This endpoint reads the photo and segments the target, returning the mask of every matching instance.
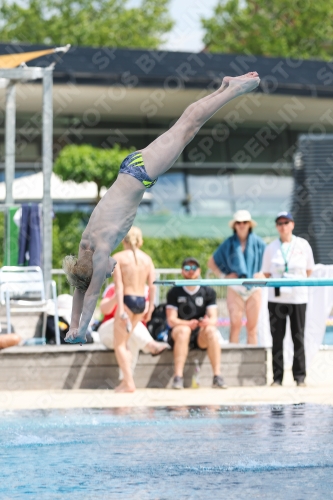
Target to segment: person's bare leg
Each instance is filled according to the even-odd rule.
[[[199,347],[202,349],[207,349],[207,353],[211,363],[214,376],[216,375],[220,375],[221,349],[215,326],[208,326],[201,329],[199,333],[197,342]]]
[[[141,151],[147,173],[151,179],[155,179],[160,175],[167,171],[175,162],[185,147],[194,137],[207,120],[211,118],[218,110],[233,99],[256,88],[260,81],[256,73],[254,72],[247,75],[235,78],[228,77],[227,88],[225,83],[216,91],[210,95],[190,105],[171,129],[160,136],[147,147]]]
[[[114,348],[118,364],[122,372],[123,377],[122,381],[118,387],[116,387],[115,392],[135,392],[135,386],[131,368],[131,354],[127,347],[128,334],[124,322],[120,319],[119,315],[116,314],[114,326]]]
[[[156,356],[160,354],[165,350],[167,349],[169,350],[170,349],[170,345],[168,343],[164,342],[160,342],[153,340],[146,344],[144,350],[147,351],[154,356]]]
[[[191,331],[190,327],[181,325],[183,326],[175,326],[172,331],[172,337],[174,341],[174,348],[173,352],[174,356],[174,375],[176,376],[183,377],[183,373],[185,364],[188,354]]]
[[[257,338],[257,328],[260,311],[261,303],[261,290],[257,290],[250,296],[246,302],[245,307],[246,314],[247,318],[247,343],[249,344],[256,345],[258,341]]]
[[[22,340],[20,336],[16,334],[0,334],[0,349],[2,349],[14,346],[19,344],[21,341]]]
[[[239,343],[239,336],[242,326],[242,321],[244,310],[244,301],[232,288],[228,287],[227,294],[227,305],[229,313],[230,321],[230,339],[229,339],[231,343]]]
[[[139,322],[140,321],[141,321],[144,315],[143,313],[138,314],[134,314],[126,305],[124,305],[124,309],[128,316],[132,327],[131,334]]]
[[[166,349],[170,349],[170,345],[168,343],[155,341],[147,329],[142,322],[138,322],[138,323],[135,329],[133,329],[128,345],[132,347],[133,345],[133,349],[131,349],[133,356],[134,348],[138,351],[142,350],[143,352],[147,354],[149,353],[155,356],[162,353]],[[133,359],[132,364],[133,366]]]

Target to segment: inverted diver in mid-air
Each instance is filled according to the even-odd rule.
[[[121,165],[117,179],[96,206],[82,235],[77,258],[70,256],[65,257],[63,264],[69,283],[75,287],[71,324],[65,340],[71,343],[86,343],[86,331],[95,309],[101,287],[105,279],[112,274],[116,261],[109,256],[129,231],[146,188],[153,186],[159,176],[170,169],[186,146],[195,136],[203,125],[221,108],[233,99],[253,90],[259,85],[260,81],[257,71],[238,77],[224,77],[220,89],[190,105],[173,126],[144,149],[132,153],[125,158]]]

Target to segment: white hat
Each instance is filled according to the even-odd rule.
[[[235,222],[250,222],[250,224],[251,228],[255,227],[257,224],[252,218],[250,212],[247,210],[238,210],[238,211],[234,213],[233,219],[229,221],[229,226],[234,229]]]
[[[72,295],[66,294],[62,294],[57,297],[58,313],[58,317],[63,317],[66,321],[70,322],[73,299]],[[47,314],[53,316],[54,316],[55,312],[54,302],[52,299],[48,300],[47,309]]]

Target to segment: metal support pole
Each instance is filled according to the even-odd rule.
[[[60,333],[59,324],[58,305],[57,302],[57,290],[56,283],[53,279],[51,282],[52,297],[54,304],[54,317],[55,333],[56,345],[61,345]]]
[[[6,114],[5,137],[5,172],[6,194],[6,204],[13,204],[13,195],[12,191],[15,174],[15,138],[16,116],[16,101],[15,103],[16,92],[15,83],[10,82],[7,88],[6,97]]]
[[[44,68],[43,77],[43,139],[42,146],[43,168],[43,181],[44,185],[43,204],[43,271],[45,287],[49,299],[49,288],[47,285],[52,279],[51,273],[52,269],[52,210],[51,187],[51,179],[53,163],[53,99],[52,95],[53,83],[53,67]]]
[[[10,333],[11,333],[11,322],[10,303],[10,292],[8,283],[7,282],[6,291],[6,312],[7,330],[7,334]]]

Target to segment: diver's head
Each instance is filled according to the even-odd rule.
[[[63,261],[63,269],[67,277],[69,284],[84,293],[86,292],[90,284],[93,272],[93,266],[92,257],[93,253],[90,251],[83,251],[79,259],[74,256],[66,256]]]

